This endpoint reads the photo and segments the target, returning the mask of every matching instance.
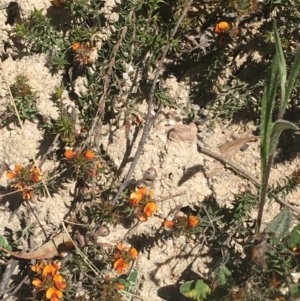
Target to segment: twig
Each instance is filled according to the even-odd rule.
[[[202,147],[201,147],[198,142],[198,151],[208,156],[217,160],[225,165],[227,165],[234,169],[235,171],[245,178],[251,181],[258,187],[260,186],[260,182],[249,174],[250,173],[242,169],[238,166],[229,160],[228,160],[221,156]],[[296,208],[287,202],[283,200],[276,198],[276,201],[283,205],[300,214],[300,210]]]
[[[193,0],[189,0],[183,11],[181,16],[177,22],[175,26],[170,35],[170,39],[163,53],[161,58],[158,63],[158,64],[150,91],[148,105],[148,109],[146,117],[145,124],[141,139],[137,148],[134,158],[124,181],[120,186],[115,196],[111,202],[113,205],[117,203],[118,199],[123,191],[128,185],[142,152],[143,147],[154,122],[159,112],[157,112],[154,116],[152,115],[153,105],[156,88],[157,83],[164,60],[169,50],[170,46],[179,27],[191,4],[192,4]]]
[[[110,61],[109,65],[108,70],[104,78],[103,92],[100,99],[98,103],[98,110],[90,129],[89,134],[89,138],[92,136],[95,130],[96,126],[101,120],[99,120],[99,116],[102,116],[104,112],[105,103],[105,99],[107,92],[109,88],[110,77],[112,73],[113,66],[114,66],[117,53],[127,32],[127,28],[125,25],[122,30],[120,38],[118,41],[115,45],[112,52],[113,55]],[[87,140],[83,143],[82,149],[85,147],[88,142],[89,139],[85,139]]]
[[[11,259],[9,263],[7,265],[4,273],[3,273],[0,285],[0,295],[1,295],[6,292],[8,286],[9,280],[10,282],[11,276],[12,274],[19,262],[18,260],[12,259]]]
[[[166,200],[180,196],[187,194],[185,193],[177,193],[179,194],[171,195],[167,196],[159,199],[155,201],[156,203],[165,201]]]
[[[249,174],[250,173],[242,169],[238,166],[229,160],[228,160],[223,157],[200,146],[198,142],[198,151],[208,156],[217,160],[225,165],[227,165],[231,167],[242,176],[248,179],[252,182],[258,187],[260,186],[260,182]]]
[[[8,300],[12,296],[20,289],[24,282],[25,283],[28,279],[29,281],[29,277],[27,274],[15,288],[14,286],[14,290],[6,297],[0,300],[4,301]]]

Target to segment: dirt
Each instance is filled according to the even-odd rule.
[[[200,145],[218,154],[220,145],[238,138],[252,136],[257,127],[254,123],[238,124],[215,122],[213,129],[209,125],[209,120],[197,126],[193,123],[183,124],[186,117],[185,107],[194,107],[189,97],[191,79],[187,73],[182,81],[173,76],[168,77],[164,83],[173,99],[178,104],[178,109],[164,108],[151,131],[134,174],[134,179],[140,179],[149,167],[154,167],[158,175],[151,188],[157,199],[171,197],[159,203],[158,213],[146,222],[132,229],[127,240],[138,245],[142,248],[134,267],[138,272],[138,283],[136,293],[147,300],[171,300],[173,285],[177,284],[179,277],[189,268],[194,274],[204,277],[210,272],[206,265],[212,260],[208,255],[200,256],[206,250],[184,236],[175,237],[173,236],[157,238],[165,219],[171,219],[177,208],[201,206],[201,202],[210,196],[214,196],[221,207],[231,208],[234,195],[248,190],[255,193],[255,186],[248,180],[243,178],[216,160],[202,154],[197,150],[197,142],[200,141]],[[5,111],[10,102],[8,91],[4,78],[4,73],[9,84],[13,84],[17,75],[24,75],[29,78],[29,84],[38,95],[37,107],[44,121],[58,118],[58,110],[51,97],[54,89],[60,85],[62,74],[52,74],[46,64],[47,58],[42,55],[30,55],[19,58],[16,54],[16,48],[7,53],[2,44],[0,51],[6,55],[0,77],[0,112]],[[69,210],[76,183],[67,183],[54,193],[52,199],[42,196],[29,204],[23,203],[15,214],[5,208],[0,213],[0,235],[21,230],[20,218],[24,214],[29,217],[28,223],[35,223],[37,226],[34,238],[34,242],[37,247],[43,244],[48,237],[61,228],[61,220],[65,218]],[[14,122],[1,129],[0,144],[0,160],[10,166],[17,163],[27,165],[33,157],[40,161],[40,153],[49,147],[51,141],[46,140],[37,122],[24,121],[23,126],[24,131]],[[103,137],[100,142],[102,146],[109,154],[116,166],[120,166],[126,149],[126,132],[120,124],[113,129],[108,126],[102,127]],[[230,159],[257,179],[260,179],[260,144],[259,140],[248,143],[248,148],[244,151],[238,150]],[[295,159],[276,164],[272,172],[270,182],[272,186],[283,177],[290,175],[291,171],[300,166],[299,157]],[[51,5],[51,1],[29,0],[19,3],[21,18],[27,17],[33,7],[46,9]],[[103,241],[114,244],[123,239],[128,230],[117,225]],[[274,202],[266,205],[263,223],[263,228],[280,210],[280,205]],[[255,61],[259,61],[262,54],[256,51],[250,53],[243,48],[235,60],[238,69],[247,59],[242,53],[246,53]],[[6,21],[6,10],[0,10],[1,40],[6,40],[11,27]],[[299,191],[287,196],[286,200],[296,206],[300,205]],[[58,163],[52,159],[46,161],[43,167],[43,173],[50,172]],[[146,115],[147,105],[145,100],[138,109],[142,116]],[[129,157],[133,156],[142,133],[139,130],[135,144]],[[0,183],[4,188],[9,184],[3,172]],[[76,92],[82,91],[83,87],[78,78]],[[122,175],[126,174],[130,165],[129,161],[124,167]],[[104,134],[113,130],[112,138]],[[66,103],[72,104],[72,100],[66,96]],[[177,296],[176,301],[185,300],[184,297]],[[252,214],[254,219],[257,213],[255,209]],[[200,108],[195,106],[196,114]],[[225,76],[230,76],[230,69]],[[1,0],[0,5],[6,2]],[[115,21],[116,16],[111,16]],[[252,29],[257,30],[258,26]]]

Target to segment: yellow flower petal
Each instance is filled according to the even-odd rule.
[[[52,301],[56,301],[62,298],[63,294],[62,291],[59,290],[54,287],[50,287],[46,292],[46,298],[51,300]]]
[[[143,199],[143,194],[141,192],[137,191],[138,192],[132,192],[130,195],[130,199],[129,201],[130,205],[135,206]]]
[[[32,284],[36,287],[40,286],[42,282],[40,279],[36,279],[36,278],[32,280]]]
[[[146,204],[143,211],[144,211],[145,215],[148,217],[152,216],[152,215],[156,210],[157,212],[157,206],[155,202],[150,202]]]
[[[52,275],[52,276],[55,275],[55,274],[57,270],[53,265],[49,264],[48,266],[47,264],[43,270],[42,276],[43,274],[43,276]]]
[[[218,34],[219,34],[229,31],[232,27],[232,23],[229,23],[225,21],[223,21],[218,23],[217,23],[214,28],[214,32]]]
[[[133,247],[131,247],[129,251],[129,253],[132,259],[135,259],[138,255],[138,251]]]

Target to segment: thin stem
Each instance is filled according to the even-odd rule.
[[[261,189],[260,194],[259,210],[258,213],[256,224],[256,234],[258,234],[260,230],[263,214],[264,205],[265,205],[266,196],[268,188],[268,182],[270,174],[271,169],[273,164],[274,158],[274,154],[272,154],[271,156],[270,154],[268,161],[265,171]]]
[[[171,33],[169,41],[163,52],[161,59],[159,60],[151,88],[149,96],[147,116],[146,117],[145,124],[141,139],[140,141],[133,160],[128,172],[123,182],[120,186],[116,194],[111,203],[112,205],[116,204],[121,194],[128,185],[142,152],[145,143],[149,133],[159,113],[158,111],[155,115],[152,114],[154,103],[154,99],[156,88],[157,83],[163,63],[166,56],[169,50],[170,46],[179,27],[191,4],[192,4],[193,0],[189,0],[182,14]]]

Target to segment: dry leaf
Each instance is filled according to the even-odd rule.
[[[45,259],[52,258],[58,255],[62,252],[69,251],[74,249],[74,246],[70,239],[68,234],[64,232],[62,232],[47,242],[37,249],[31,252],[23,254],[21,254],[14,252],[9,251],[1,247],[1,251],[2,250],[14,257],[22,259]]]
[[[222,157],[229,159],[238,151],[248,142],[252,142],[257,141],[258,137],[254,136],[250,136],[252,137],[247,137],[238,139],[230,142],[225,143],[220,146],[219,147]]]

